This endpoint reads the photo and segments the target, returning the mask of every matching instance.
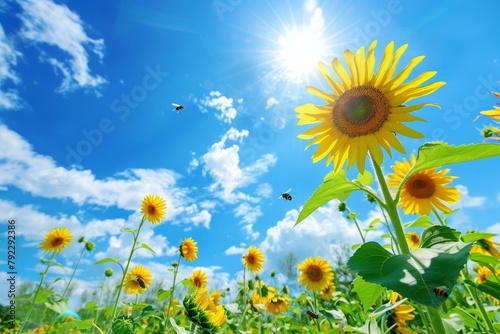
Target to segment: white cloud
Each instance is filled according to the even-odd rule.
[[[276,156],[272,154],[268,154],[264,155],[256,161],[246,167],[240,168],[239,146],[234,144],[230,147],[226,147],[226,141],[240,141],[249,135],[247,130],[238,131],[232,127],[227,133],[223,135],[221,141],[214,143],[206,154],[202,156],[201,160],[203,164],[203,175],[209,175],[214,179],[214,183],[209,186],[208,190],[220,198],[229,203],[234,203],[240,200],[256,201],[256,199],[235,190],[256,182],[258,177],[268,171],[270,167],[274,166],[277,160]]]
[[[228,248],[225,252],[225,255],[241,255],[245,253],[247,249],[244,247],[230,246],[232,247]]]
[[[256,222],[258,218],[262,216],[262,212],[260,206],[252,206],[245,202],[242,203],[233,210],[235,217],[241,218],[240,223],[244,225],[243,229],[250,238],[254,240],[260,236],[260,233],[253,231],[253,226]]]
[[[257,195],[265,198],[269,198],[272,192],[272,186],[268,183],[262,183],[257,186],[256,193]]]
[[[137,212],[143,199],[146,194],[157,194],[166,200],[168,208],[166,215],[166,220],[173,220],[176,216],[175,223],[191,224],[195,222],[204,226],[208,226],[210,217],[196,206],[190,205],[195,202],[188,194],[190,190],[176,186],[177,181],[180,177],[177,173],[166,169],[130,169],[104,179],[97,179],[91,170],[84,170],[68,169],[58,166],[52,158],[33,152],[31,145],[27,142],[17,133],[0,124],[0,142],[9,144],[0,146],[0,189],[13,186],[34,196],[47,198],[66,199],[78,205],[94,205],[98,207],[115,207]]]
[[[215,109],[221,113],[215,114],[216,118],[226,123],[231,124],[232,120],[234,120],[237,115],[237,110],[233,107],[233,98],[228,98],[224,96],[218,91],[211,91],[208,96],[206,96],[202,99],[193,99],[203,113],[207,113],[209,108]],[[242,103],[243,101],[241,98],[237,103]]]
[[[291,210],[286,213],[284,218],[275,225],[267,230],[265,239],[260,245],[261,250],[265,253],[266,262],[265,267],[274,269],[279,268],[279,259],[283,259],[291,252],[297,257],[299,262],[310,256],[319,256],[331,262],[335,259],[336,249],[341,244],[345,244],[352,245],[361,243],[361,238],[355,224],[351,221],[346,219],[343,214],[338,211],[338,201],[332,201],[317,210],[298,225],[293,227],[298,217],[299,211],[295,210]],[[382,218],[382,214],[378,211],[369,211],[366,218],[363,221],[358,215],[358,221],[361,229],[366,228],[373,219],[378,218]],[[379,230],[371,231],[368,235],[368,240],[378,239],[383,232]]]
[[[190,174],[199,166],[199,160],[195,158],[194,158],[190,161],[189,166],[187,169],[187,173]]]
[[[482,207],[483,205],[486,201],[486,197],[478,196],[471,196],[470,197],[469,192],[467,187],[463,185],[457,185],[456,188],[460,191],[461,195],[461,201],[454,205],[461,208],[470,207]]]
[[[21,108],[21,100],[16,89],[9,89],[4,91],[3,87],[6,81],[9,80],[15,84],[19,84],[20,80],[17,74],[13,69],[17,64],[17,58],[21,56],[21,53],[16,50],[11,44],[8,39],[1,24],[0,25],[0,109],[13,110]]]
[[[20,34],[24,38],[37,43],[44,43],[55,46],[68,54],[70,58],[57,59],[43,54],[40,59],[49,63],[57,70],[61,72],[64,78],[62,83],[58,90],[60,92],[72,91],[78,88],[85,88],[96,89],[107,81],[99,75],[93,75],[89,67],[89,51],[97,55],[100,61],[103,57],[104,41],[100,39],[91,39],[84,30],[84,23],[77,14],[73,12],[64,5],[59,5],[49,0],[17,0],[24,11],[19,15],[22,25]]]

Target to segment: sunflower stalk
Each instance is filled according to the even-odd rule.
[[[366,242],[365,236],[363,234],[356,218],[356,215],[351,212],[351,210],[348,210],[350,209],[346,207],[346,211],[348,212],[348,219],[352,219],[355,224],[361,237],[363,244]]]
[[[165,320],[165,326],[168,322],[170,317],[170,310],[174,296],[175,289],[176,283],[176,279],[179,269],[180,262],[182,254],[180,254],[177,262],[177,266],[175,266],[174,272],[173,283],[171,288],[171,292],[167,309],[167,314]]]
[[[146,215],[143,215],[137,231],[133,234],[134,238],[131,250],[124,270],[123,269],[123,273],[121,281],[118,287],[119,287],[117,295],[115,302],[113,311],[111,319],[111,322],[113,322],[115,318],[116,312],[120,298],[123,287],[124,279],[125,281],[126,274],[130,265],[132,257],[136,249],[136,244],[142,227],[146,219]]]
[[[84,243],[83,248],[81,254],[70,279],[61,297],[61,299],[64,299],[65,296],[68,291],[74,277],[76,273],[80,263],[82,259],[86,249],[86,248]]]
[[[434,206],[431,206],[431,209],[434,214],[442,226],[446,226],[446,222],[441,218]]]
[[[381,166],[376,163],[372,155],[370,154],[373,167],[377,177],[377,179],[386,203],[386,209],[393,227],[396,234],[396,241],[403,254],[409,254],[410,250],[405,235],[403,226],[397,210],[397,202],[392,197],[386,182]],[[436,333],[445,333],[443,322],[441,316],[436,308],[427,306],[425,308],[430,320],[433,332]]]
[[[468,284],[464,284],[465,287],[473,299],[475,303],[475,305],[482,317],[490,333],[495,333],[497,332],[494,327],[479,297],[475,288],[471,289]],[[470,277],[469,273],[467,268],[464,270],[466,271],[466,275]]]
[[[42,277],[36,291],[33,299],[33,303],[32,303],[30,308],[26,315],[26,316],[21,326],[20,325],[19,333],[23,333],[22,332],[23,329],[30,317],[36,303],[36,299],[39,293],[43,283],[46,277],[46,275],[52,263],[55,256],[55,252],[52,252],[52,257],[48,261],[47,266],[45,270],[41,275]]]

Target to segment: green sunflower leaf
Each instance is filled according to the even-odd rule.
[[[140,247],[141,248],[147,249],[148,250],[155,254],[156,254],[154,250],[148,245],[146,243],[142,243]]]
[[[475,232],[471,232],[473,233],[468,233],[462,236],[462,241],[467,242],[482,240],[483,239],[495,237],[498,234],[493,233]]]
[[[382,293],[384,289],[381,285],[367,282],[363,280],[361,276],[359,276],[354,280],[353,285],[354,287],[352,291],[357,294],[365,310],[367,310],[372,306]]]
[[[157,293],[157,299],[160,303],[170,297],[171,293],[171,290],[167,290],[159,289]]]
[[[429,227],[434,225],[435,224],[431,221],[429,216],[423,215],[425,216],[421,216],[414,221],[406,224],[403,226],[406,228],[412,228],[425,227]]]
[[[469,281],[466,282],[473,286],[477,289],[489,295],[490,295],[498,300],[500,300],[500,285],[499,283],[487,281],[487,282],[481,284],[477,284],[473,282]],[[472,284],[469,283],[474,283]]]
[[[422,246],[409,254],[393,255],[376,242],[365,243],[357,250],[348,262],[349,268],[357,273],[367,282],[379,284],[423,305],[439,307],[447,298],[436,293],[434,289],[440,289],[449,294],[453,289],[460,271],[466,264],[472,244],[459,241],[457,234],[453,229],[443,226],[435,226],[425,230],[422,235]]]
[[[453,164],[500,156],[500,145],[487,143],[471,144],[458,146],[450,145],[444,142],[432,142],[422,145],[419,149],[416,163],[404,178],[401,183],[402,185],[412,176],[421,171],[432,168]]]
[[[106,258],[102,259],[94,263],[94,265],[98,265],[100,264],[112,262],[113,263],[119,263],[120,258]]]
[[[332,171],[326,175],[323,183],[317,188],[309,199],[305,203],[294,226],[297,225],[320,207],[334,199],[337,199],[342,202],[346,200],[354,190],[359,190],[361,187],[348,180],[344,170],[340,170],[335,175]]]

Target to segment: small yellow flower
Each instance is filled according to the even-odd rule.
[[[152,275],[150,271],[146,267],[138,265],[134,267],[133,266],[132,270],[127,273],[124,283],[124,288],[126,293],[133,294],[137,295],[142,293],[147,290],[147,288],[151,285],[152,281]]]
[[[157,195],[147,195],[142,202],[142,207],[141,212],[150,223],[156,224],[160,223],[163,218],[164,218],[166,209],[166,204],[164,199]]]
[[[327,288],[329,283],[333,280],[334,276],[333,270],[326,260],[322,260],[318,255],[315,260],[313,257],[308,258],[302,263],[298,265],[300,271],[300,275],[297,281],[308,288],[307,289],[314,291],[322,291]]]
[[[489,117],[497,121],[500,121],[500,107],[497,103],[495,106],[494,104],[494,109],[483,111],[480,112],[481,115],[484,115]],[[500,98],[500,93],[496,92],[489,92],[494,95],[498,98]]]
[[[203,287],[207,285],[208,283],[208,279],[205,273],[200,269],[195,269],[197,270],[194,270],[190,277],[190,279],[194,286],[198,289]]]
[[[185,258],[188,262],[192,262],[193,261],[197,258],[197,254],[198,250],[197,243],[190,237],[182,242],[179,249],[180,251],[181,256]]]
[[[472,247],[470,253],[479,253],[487,255],[490,255],[498,259],[500,259],[500,253],[497,247],[498,243],[494,242],[493,238],[491,238],[493,237],[487,238],[476,241]]]
[[[323,288],[322,293],[320,296],[321,299],[326,300],[331,300],[336,289],[335,285],[333,282],[329,282],[328,286],[324,289]]]
[[[288,312],[290,299],[288,296],[284,295],[275,295],[273,298],[269,299],[268,303],[266,305],[266,312],[274,314],[283,314]]]
[[[260,312],[260,305],[266,306],[270,299],[274,298],[276,294],[276,288],[272,287],[262,281],[258,281],[255,286],[250,300],[253,308],[258,312]]]
[[[40,242],[40,246],[47,252],[51,252],[60,253],[61,250],[66,247],[70,244],[72,239],[72,235],[68,228],[57,228],[48,232],[45,237],[45,241]]]
[[[416,309],[412,306],[404,303],[391,310],[393,311],[393,316],[388,318],[388,325],[392,326],[394,323],[393,318],[397,324],[396,329],[397,332],[403,334],[413,334],[413,332],[405,329],[407,326],[406,321],[413,320],[415,316],[412,312]],[[397,292],[391,292],[391,304],[394,304],[403,298]]]
[[[429,215],[432,208],[436,208],[446,213],[452,210],[443,203],[444,202],[451,204],[457,203],[460,199],[460,192],[454,187],[445,186],[457,177],[450,176],[446,176],[449,170],[445,169],[438,172],[436,168],[432,168],[417,173],[408,179],[401,190],[399,204],[403,209],[405,214],[422,214]],[[404,159],[403,162],[396,162],[393,167],[394,174],[388,174],[388,186],[394,189],[398,189],[403,179],[416,163],[416,157],[412,154],[410,161]]]
[[[210,295],[210,299],[212,300],[215,305],[218,305],[222,296],[221,292],[217,290],[213,290]]]
[[[407,232],[407,237],[408,243],[411,249],[413,250],[418,248],[420,243],[420,238],[417,232],[410,232],[408,234]]]
[[[247,254],[243,255],[243,262],[245,267],[249,269],[253,274],[258,273],[263,267],[264,261],[264,257],[262,253],[258,248],[254,246],[250,246],[248,250]]]

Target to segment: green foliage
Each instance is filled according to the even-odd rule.
[[[379,284],[423,305],[439,307],[446,299],[436,293],[434,288],[443,289],[448,293],[452,291],[460,271],[466,263],[472,243],[467,244],[458,240],[457,232],[445,226],[434,226],[424,231],[421,241],[421,248],[414,250],[410,254],[394,255],[375,242],[369,242],[362,245],[348,262],[348,266],[362,276],[365,281]]]
[[[367,282],[363,280],[362,276],[358,276],[353,283],[354,287],[352,291],[357,293],[358,297],[363,305],[365,310],[371,309],[371,307],[384,291],[384,289],[381,285]]]

